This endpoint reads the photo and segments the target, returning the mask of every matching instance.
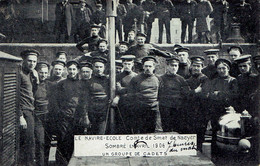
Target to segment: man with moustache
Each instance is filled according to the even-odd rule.
[[[128,42],[128,48],[129,48],[136,45],[137,44],[136,39],[136,34],[134,30],[130,30],[127,37],[127,41],[126,39],[124,40]]]
[[[190,77],[190,68],[189,70],[190,66],[189,55],[188,51],[189,53],[189,48],[181,47],[177,49],[176,48],[177,55],[180,61],[179,66],[179,68],[177,74],[178,74],[186,79]]]
[[[132,124],[134,120],[133,117],[133,113],[132,111],[133,107],[132,102],[129,97],[127,91],[128,93],[128,89],[131,80],[138,74],[134,72],[133,73],[133,69],[135,57],[134,55],[124,55],[120,58],[122,59],[123,67],[123,72],[118,75],[117,77],[116,90],[116,94],[117,94],[112,103],[112,106],[116,107],[117,105],[119,109],[119,111],[117,115],[117,127],[118,125],[117,133],[122,134],[131,134],[133,129],[133,125]]]
[[[38,51],[32,49],[28,49],[21,52],[21,54],[20,54],[23,59],[22,67],[20,73],[20,81],[19,79],[20,87],[20,112],[19,110],[20,116],[20,124],[24,130],[21,131],[21,151],[23,152],[24,156],[21,157],[22,162],[29,166],[33,166],[35,163],[35,135],[34,130],[35,126],[34,115],[34,108],[35,110],[34,103],[35,99],[34,98],[34,93],[37,88],[37,86],[39,82],[38,74],[35,69],[37,62],[38,56],[40,55]]]
[[[239,66],[235,63],[235,59],[240,57],[243,53],[243,49],[239,46],[235,45],[230,47],[229,47],[227,51],[228,53],[229,59],[231,62],[230,75],[231,76],[237,78],[237,77],[240,73],[238,67]]]
[[[182,133],[183,125],[184,125],[183,116],[183,101],[189,89],[188,85],[184,78],[178,74],[177,73],[179,66],[179,59],[176,55],[175,57],[169,58],[166,59],[167,69],[166,73],[162,76],[160,77],[161,83],[161,85],[159,89],[159,108],[161,116],[162,126],[164,132],[170,132],[174,131],[177,132]]]
[[[218,76],[217,70],[215,66],[215,63],[219,56],[218,53],[219,53],[219,49],[207,49],[209,50],[205,50],[204,52],[206,55],[207,63],[208,65],[204,68],[202,69],[202,73],[206,75],[210,80],[212,80]]]
[[[160,85],[160,81],[158,77],[154,74],[155,66],[157,62],[156,58],[151,56],[147,56],[142,59],[143,68],[143,72],[139,74],[135,77],[131,79],[127,92],[131,101],[134,101],[134,108],[133,112],[135,121],[134,122],[134,133],[140,133],[142,134],[147,133],[151,133],[155,132],[156,122],[156,116],[158,111],[158,92]]]

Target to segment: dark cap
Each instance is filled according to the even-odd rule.
[[[93,66],[90,62],[86,61],[82,61],[82,63],[81,61],[79,65],[80,67],[81,68],[86,67],[92,69]]]
[[[60,51],[56,53],[56,57],[60,56],[61,55],[65,55],[67,58],[67,53],[64,51]]]
[[[180,61],[178,57],[176,56],[172,56],[174,57],[166,58],[166,60],[168,63],[175,62],[179,63]]]
[[[106,42],[104,43],[108,44],[107,40],[102,38],[100,40],[99,38],[98,45],[103,42]]]
[[[102,62],[100,63],[106,64],[107,63],[107,59],[103,57],[97,56],[95,57],[93,57],[92,62],[93,63],[98,62]]]
[[[223,58],[219,58],[221,59],[218,59],[215,63],[216,68],[220,63],[224,63],[228,65],[230,70],[231,66],[231,62],[228,60]]]
[[[235,46],[230,46],[227,50],[228,54],[232,49],[238,49],[242,55],[243,51],[243,50],[240,46],[236,45],[233,45]]]
[[[24,60],[27,56],[31,55],[34,55],[38,57],[39,55],[40,57],[40,53],[36,50],[32,49],[28,49],[23,51],[20,53],[20,55]]]
[[[57,64],[62,65],[64,68],[66,65],[67,64],[63,61],[59,60],[56,60],[52,62],[51,65],[54,66]]]
[[[49,70],[50,66],[49,63],[46,61],[39,61],[36,66],[36,70],[37,70],[41,68],[47,67]]]
[[[142,64],[144,64],[144,62],[148,61],[152,61],[156,63],[157,61],[155,57],[151,56],[147,56],[142,59]]]
[[[85,2],[86,4],[86,0],[80,0],[80,2],[84,3]]]
[[[97,7],[102,7],[102,4],[101,3],[97,3],[96,6]]]
[[[101,28],[101,26],[96,24],[92,24],[91,27],[92,28]]]
[[[177,53],[182,52],[189,52],[190,49],[185,47],[182,47],[178,48],[175,50]]]
[[[141,36],[146,38],[148,36],[144,33],[140,32],[138,32],[136,36]]]
[[[72,64],[76,65],[77,68],[79,68],[79,64],[78,61],[75,60],[71,60],[67,62],[66,66],[67,68],[72,65],[74,65]]]
[[[176,49],[184,47],[178,44],[176,44],[173,46],[173,50],[176,51]]]
[[[260,55],[257,55],[252,58],[254,63],[260,63]]]
[[[251,55],[247,54],[249,55],[243,55],[239,57],[234,60],[236,64],[237,63],[238,64],[246,62],[251,62]]]
[[[192,62],[191,63],[205,64],[204,63],[204,58],[201,56],[194,56],[190,58]]]
[[[120,45],[124,45],[128,46],[130,44],[128,42],[124,41],[120,41],[119,43]]]
[[[115,63],[117,67],[122,67],[123,65],[122,64],[122,60],[115,60]]]
[[[123,57],[122,55],[120,59],[122,59],[122,61],[133,61],[136,57],[133,55],[123,55]]]
[[[217,55],[220,50],[218,49],[208,49],[203,52],[207,55],[213,55],[211,54],[216,55]]]

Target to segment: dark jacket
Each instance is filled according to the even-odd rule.
[[[89,37],[84,39],[78,43],[77,43],[76,47],[81,51],[84,52],[84,50],[85,50],[82,46],[87,43],[88,45],[88,51],[96,51],[98,48],[98,42],[100,39],[100,37],[99,36],[95,36],[93,37]]]
[[[179,13],[178,11],[181,20],[190,20],[195,21],[195,15],[196,5],[197,5],[196,1],[193,1],[193,0],[189,3],[186,2],[186,1],[182,3],[181,7],[180,8]]]
[[[50,88],[51,84],[49,80],[46,80],[41,82],[40,81],[39,85],[38,85],[34,95],[35,101],[35,113],[36,115],[40,115],[45,114],[49,112],[48,108],[49,104],[50,90]]]
[[[175,9],[171,1],[169,0],[161,0],[163,1],[159,1],[157,4],[157,16],[159,19],[163,19],[164,17],[164,20],[167,16],[167,18],[171,18],[172,13],[175,12]]]
[[[218,77],[217,69],[216,69],[215,65],[210,65],[206,66],[206,67],[202,69],[202,73],[206,75],[210,80],[214,80],[213,79]]]
[[[180,62],[179,67],[177,74],[178,74],[186,79],[188,79],[190,76],[190,63],[181,63]]]
[[[213,10],[211,3],[208,1],[206,2],[199,2],[197,5],[196,11],[195,13],[196,19],[197,17],[196,30],[198,32],[205,32],[209,31],[209,30],[206,18],[208,17]]]

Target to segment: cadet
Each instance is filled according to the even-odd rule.
[[[229,58],[231,62],[230,75],[231,76],[236,78],[240,73],[237,65],[235,62],[235,59],[241,56],[243,52],[243,49],[239,46],[232,46],[230,47],[229,47],[227,51],[228,53]]]
[[[133,70],[135,56],[133,55],[123,55],[121,58],[123,62],[123,72],[118,75],[117,78],[117,82],[116,87],[117,91],[117,95],[113,101],[112,105],[115,106],[118,104],[119,112],[117,115],[117,123],[118,129],[117,133],[124,134],[131,134],[133,129],[133,125],[132,125],[134,120],[132,111],[133,107],[132,102],[129,97],[127,93],[127,89],[129,86],[131,80],[137,75]]]
[[[144,71],[132,79],[131,80],[128,88],[128,94],[131,101],[135,102],[134,105],[134,116],[135,114],[134,120],[135,118],[134,127],[134,133],[151,133],[155,132],[156,122],[156,116],[158,111],[158,92],[160,84],[159,78],[154,74],[155,66],[157,61],[155,57],[147,56],[142,59],[143,69]]]
[[[100,29],[99,34],[101,38],[105,38],[106,36],[106,14],[104,9],[103,8],[102,4],[98,3],[96,5],[96,11],[94,12],[93,13],[91,17],[91,23],[98,25],[101,25]]]
[[[34,165],[35,153],[35,136],[34,129],[35,125],[34,118],[34,108],[35,110],[34,103],[34,93],[39,82],[38,74],[35,70],[35,69],[37,62],[38,56],[40,55],[38,51],[34,50],[23,50],[20,55],[23,59],[22,68],[20,72],[20,104],[20,124],[22,128],[27,130],[25,130],[21,131],[21,149],[23,152],[24,156],[21,157],[24,161],[26,165],[31,166],[29,165]]]
[[[115,23],[115,27],[118,32],[119,41],[121,41],[119,42],[123,41],[123,22],[125,15],[126,17],[127,12],[125,6],[122,4],[121,4],[119,0],[117,0],[117,5],[118,3],[117,10],[117,15]]]
[[[116,69],[116,73],[117,75],[121,73],[122,71],[123,65],[122,64],[122,60],[115,60]]]
[[[188,51],[189,53],[189,48],[181,47],[177,49],[176,50],[177,54],[180,61],[179,66],[179,68],[177,74],[178,74],[185,78],[186,79],[190,77],[190,68],[189,70],[190,66],[189,55]]]
[[[229,75],[230,68],[232,63],[228,60],[220,58],[215,63],[216,69],[217,67],[218,77],[214,79],[210,82],[210,83],[208,87],[205,91],[207,93],[210,107],[211,107],[211,116],[210,118],[212,126],[212,149],[213,155],[216,151],[216,144],[218,121],[221,116],[225,114],[226,111],[225,108],[231,106],[235,106],[235,102],[234,102],[237,97],[238,89],[237,84],[237,80]]]
[[[215,66],[215,63],[219,56],[218,54],[219,50],[220,49],[207,49],[209,50],[205,50],[204,52],[206,55],[207,63],[208,65],[204,68],[202,69],[202,73],[206,75],[210,80],[212,80],[218,76],[217,70]]]
[[[182,110],[183,112],[183,100],[189,89],[188,85],[183,77],[177,74],[177,73],[179,66],[179,59],[176,55],[176,57],[168,58],[166,60],[167,65],[167,69],[166,73],[162,76],[161,77],[161,85],[159,91],[159,108],[161,116],[162,127],[164,132],[169,132],[173,131],[178,132],[182,132],[183,122],[184,122],[183,115]]]
[[[257,75],[252,73],[251,68],[251,55],[243,55],[238,58],[234,59],[237,64],[241,74],[237,77],[239,91],[238,102],[239,102],[236,108],[237,111],[240,112],[246,110],[253,116],[258,116],[256,115],[251,114],[254,113],[253,108],[253,103],[250,103],[250,95],[257,90],[258,86],[257,81]]]
[[[107,40],[103,39],[100,39],[98,42],[98,50],[96,51],[91,52],[90,55],[92,57],[99,57],[108,58],[108,51],[107,44]]]
[[[122,42],[119,42],[119,49],[118,47],[119,50],[116,54],[116,59],[120,59],[122,55],[123,55],[127,52],[128,48],[128,43],[124,41],[120,41]]]
[[[80,72],[81,80],[85,81],[90,79],[92,75],[93,70],[92,69],[93,65],[92,67],[92,64],[89,62],[84,61],[80,63]]]
[[[35,100],[35,111],[34,109],[35,115],[35,132],[36,152],[36,159],[37,165],[42,166],[44,166],[45,154],[45,132],[47,132],[46,127],[47,129],[47,123],[49,122],[47,118],[48,108],[49,100],[48,102],[50,89],[50,83],[47,79],[49,72],[50,65],[46,62],[42,61],[37,63],[36,69],[38,73],[39,77],[39,81],[40,81],[36,91],[35,92],[34,96]],[[48,135],[49,137],[49,133],[47,133]]]
[[[77,44],[76,46],[80,51],[85,52],[89,52],[98,50],[98,41],[99,41],[101,37],[99,36],[100,26],[98,25],[93,24],[92,26],[91,24],[91,37],[88,37],[84,39],[78,43]],[[82,47],[82,46],[87,43],[88,44],[88,48],[87,50]]]
[[[73,146],[73,142],[74,138],[73,139],[74,129],[74,115],[78,106],[78,102],[81,91],[81,83],[79,80],[78,75],[79,65],[77,61],[71,60],[72,61],[68,61],[67,65],[68,75],[67,79],[60,81],[57,86],[57,94],[59,94],[58,99],[57,97],[57,102],[59,110],[58,112],[59,122],[58,126],[59,131],[58,136],[58,143],[57,147],[66,161],[67,163],[70,159],[74,148]],[[57,159],[60,162],[64,162],[59,159],[61,159],[58,153]]]
[[[64,51],[58,51],[56,54],[55,60],[62,61],[66,64],[67,60],[67,58],[68,54]],[[66,78],[68,73],[67,72],[65,67],[64,70],[62,72],[62,77],[65,78]],[[50,74],[51,77],[53,74],[53,69],[52,67]]]
[[[204,141],[204,135],[206,130],[207,124],[207,111],[205,107],[206,95],[203,94],[203,90],[205,86],[206,86],[208,81],[208,77],[202,73],[202,71],[204,64],[204,58],[199,56],[195,56],[191,58],[191,77],[187,80],[188,86],[189,84],[190,89],[188,97],[188,102],[186,103],[189,103],[186,110],[186,119],[188,131],[187,133],[192,134],[197,134],[197,147],[201,152],[202,148],[202,144]]]
[[[102,135],[106,134],[107,120],[108,120],[107,116],[109,107],[109,81],[108,76],[104,74],[105,68],[107,61],[108,60],[102,57],[94,57],[93,60],[93,73],[92,77],[84,87],[84,91],[83,100],[88,102],[85,102],[85,106],[83,106],[85,114],[86,119],[90,121],[91,125],[91,127],[89,133],[90,134],[98,135]]]
[[[137,44],[136,39],[136,35],[134,30],[130,30],[128,34],[128,39],[127,37],[128,44],[128,48],[129,48],[136,45]]]

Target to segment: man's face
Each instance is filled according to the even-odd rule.
[[[238,64],[239,71],[243,74],[249,73],[249,72],[251,68],[251,64],[249,62],[246,62]]]
[[[181,63],[187,63],[188,59],[188,55],[189,57],[188,52],[179,52],[178,55],[180,62]]]
[[[230,61],[233,63],[236,58],[240,57],[241,54],[239,50],[233,49],[229,52]]]
[[[124,71],[128,71],[128,72],[132,71],[133,65],[134,67],[134,62],[132,61],[124,61],[123,64],[123,69]]]
[[[216,61],[218,58],[218,56],[214,54],[209,54],[211,55],[207,55],[207,59],[208,65],[214,65]]]
[[[76,65],[74,64],[70,65],[67,69],[68,73],[68,77],[71,78],[75,78],[76,77],[78,73],[78,69]]]
[[[118,74],[122,72],[122,67],[120,66],[116,66],[116,74]]]
[[[105,65],[103,63],[99,62],[95,62],[94,65],[94,72],[99,75],[102,75],[103,74],[105,69]]]
[[[37,62],[37,56],[33,55],[28,55],[24,61],[24,64],[27,69],[31,71],[34,69],[35,69]]]
[[[86,5],[86,3],[85,2],[81,2],[80,5],[81,7],[85,7]]]
[[[196,63],[192,63],[191,68],[192,74],[200,74],[202,69],[203,69],[203,65],[201,64]]]
[[[102,6],[100,6],[96,8],[98,9],[96,10],[101,11],[102,10]]]
[[[121,44],[119,47],[119,51],[120,53],[124,53],[128,50],[128,46]]]
[[[221,77],[225,77],[229,75],[229,69],[227,65],[226,64],[220,63],[217,67],[217,71],[219,76]]]
[[[155,67],[155,63],[152,61],[148,61],[144,62],[143,66],[144,72],[145,74],[152,75],[154,73]]]
[[[179,68],[179,63],[177,62],[169,62],[169,64],[167,66],[167,71],[171,74],[176,74]]]
[[[40,67],[42,68],[38,69],[38,73],[40,81],[43,81],[47,79],[48,75],[48,71],[49,71],[48,67]]]
[[[99,48],[100,52],[105,52],[107,49],[107,44],[104,42],[103,42],[99,44]]]
[[[53,68],[53,75],[58,77],[62,77],[62,74],[64,70],[64,66],[60,65],[61,64],[56,64]]]
[[[64,54],[60,54],[58,58],[56,59],[62,61],[66,63],[67,59],[66,55]]]
[[[91,36],[98,36],[99,30],[99,28],[91,28]]]
[[[92,69],[91,69],[87,67],[82,67],[81,70],[81,75],[83,80],[87,80],[91,78],[92,73]]]
[[[146,38],[142,36],[137,36],[137,42],[139,45],[143,45],[145,42]]]
[[[132,31],[128,33],[128,40],[131,41],[135,40],[135,33]]]

